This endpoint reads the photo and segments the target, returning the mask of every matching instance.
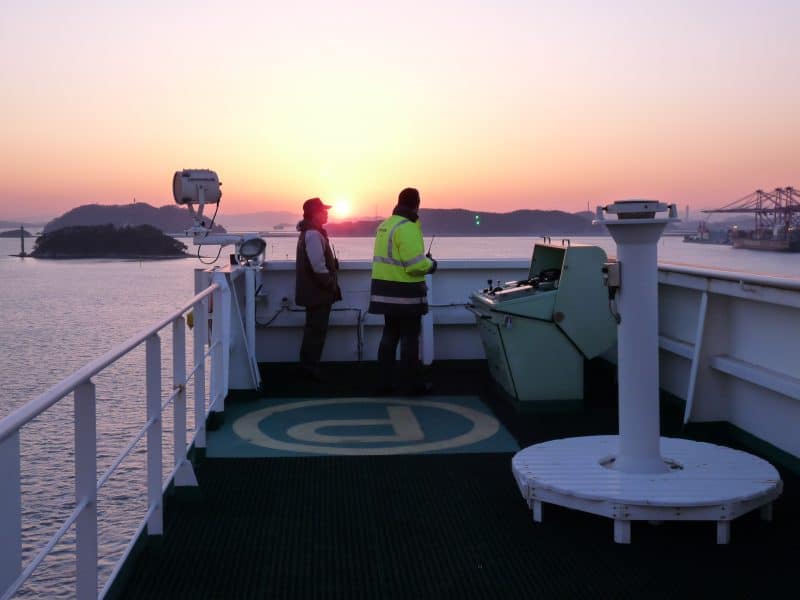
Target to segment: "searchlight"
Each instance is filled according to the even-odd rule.
[[[245,266],[258,266],[263,263],[266,243],[258,233],[228,234],[212,234],[213,218],[210,224],[206,224],[203,213],[205,206],[210,203],[219,206],[222,194],[220,181],[217,173],[209,169],[183,169],[174,173],[173,180],[173,197],[177,205],[188,207],[195,224],[184,232],[192,237],[194,245],[217,245],[222,246],[234,244],[235,248],[234,259],[236,263]]]

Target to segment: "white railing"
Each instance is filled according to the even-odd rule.
[[[0,421],[0,540],[0,588],[2,600],[11,599],[74,523],[76,532],[76,597],[80,599],[96,598],[98,594],[98,544],[97,493],[146,434],[146,480],[148,508],[139,528],[105,584],[100,596],[105,595],[137,539],[145,528],[150,536],[163,534],[163,492],[172,480],[176,486],[196,486],[197,482],[187,455],[188,447],[206,448],[205,424],[208,412],[221,405],[227,393],[230,319],[230,288],[223,273],[213,273],[213,283],[172,314],[88,364]],[[73,511],[56,532],[23,569],[22,562],[22,515],[20,429],[70,394],[74,394],[74,431],[75,505]],[[97,479],[96,393],[92,378],[142,344],[145,346],[146,421],[126,447],[103,474]],[[162,480],[162,411],[173,402],[174,465],[166,480]],[[161,344],[159,331],[172,325],[173,391],[165,401],[162,397]],[[193,311],[194,354],[192,371],[186,374],[185,312]],[[194,386],[194,431],[187,447],[186,415],[186,386],[192,378]],[[212,341],[206,352],[208,339],[209,298],[217,309],[213,311]],[[210,401],[206,404],[206,359],[211,356]]]

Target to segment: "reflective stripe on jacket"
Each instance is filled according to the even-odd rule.
[[[375,240],[369,312],[377,314],[418,315],[427,313],[427,289],[423,278],[433,266],[433,262],[425,256],[424,246],[420,224],[398,215],[393,215],[378,226]]]

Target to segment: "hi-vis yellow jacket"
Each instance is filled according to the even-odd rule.
[[[393,215],[380,224],[376,233],[372,271],[371,292],[369,312],[377,314],[404,315],[419,315],[427,313],[427,290],[424,277],[433,267],[433,262],[425,256],[424,244],[420,224],[398,215]]]

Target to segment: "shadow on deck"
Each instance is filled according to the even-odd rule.
[[[197,466],[202,498],[191,502],[172,499],[167,503],[163,543],[146,545],[119,595],[128,598],[649,598],[698,596],[762,597],[783,595],[794,587],[800,528],[797,478],[784,470],[785,494],[775,504],[774,523],[761,523],[756,512],[734,521],[730,546],[716,546],[713,523],[634,523],[632,545],[617,545],[612,542],[612,520],[546,505],[543,523],[535,525],[511,475],[511,453],[381,456],[332,456],[202,460]],[[493,388],[484,363],[438,363],[430,374],[438,394],[478,395],[522,446],[558,437],[616,432],[616,397],[612,372],[602,362],[590,363],[587,372],[587,397],[583,411],[520,414]],[[374,365],[326,365],[327,384],[298,383],[292,367],[269,365],[262,368],[272,398],[352,397],[369,395],[376,382]],[[691,428],[684,436],[740,447],[723,427],[708,426]],[[665,435],[680,435],[680,411],[663,404],[662,430]]]

